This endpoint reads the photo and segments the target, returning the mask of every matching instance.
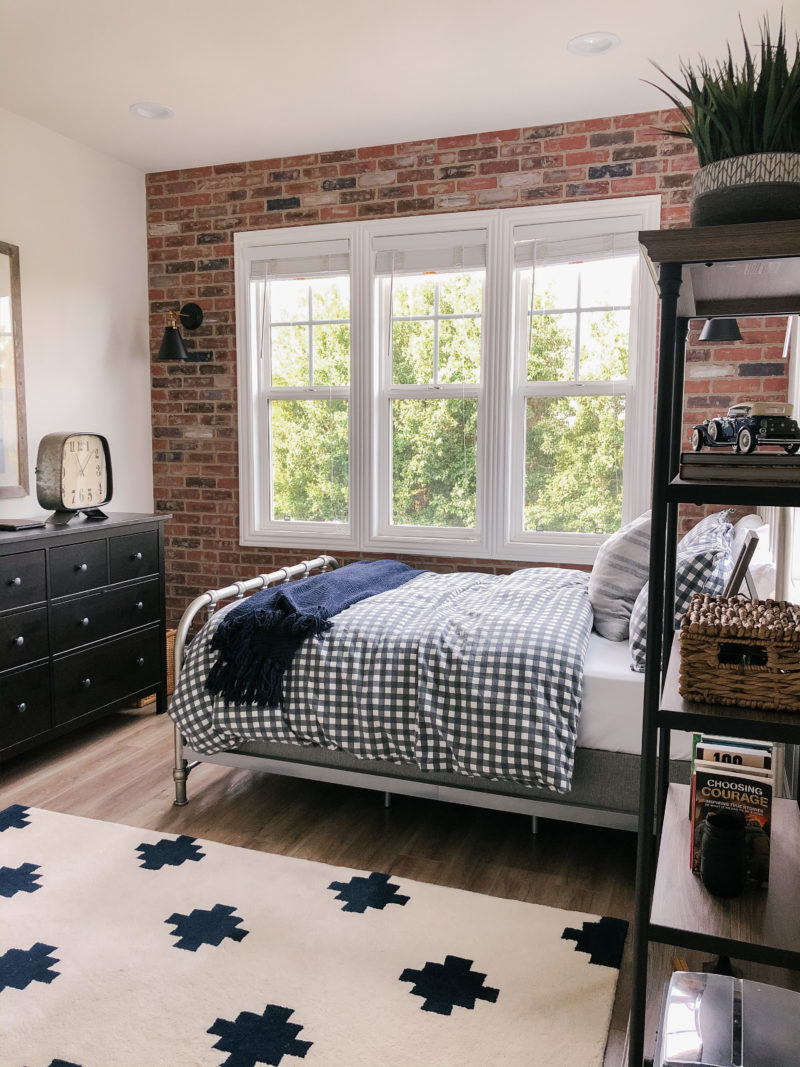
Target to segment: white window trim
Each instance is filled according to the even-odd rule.
[[[250,546],[391,552],[590,565],[604,537],[599,535],[512,534],[512,488],[508,457],[512,447],[510,408],[513,386],[514,280],[513,226],[636,216],[636,230],[658,229],[660,222],[660,196],[645,196],[520,208],[304,226],[237,233],[234,238],[239,432],[240,507],[240,544]],[[455,245],[459,232],[474,234],[477,229],[486,231],[486,280],[484,294],[481,382],[476,391],[481,405],[477,461],[478,499],[476,528],[470,531],[388,526],[380,507],[379,481],[386,466],[387,443],[378,432],[378,405],[381,401],[379,367],[373,353],[380,325],[373,311],[375,285],[372,240],[416,233],[422,246],[441,232]],[[259,418],[260,370],[250,353],[249,263],[264,258],[264,249],[343,238],[350,241],[351,299],[350,454],[350,522],[346,524],[291,522],[262,524],[267,455],[266,419]],[[626,424],[638,427],[636,439],[625,443],[623,523],[649,507],[657,301],[654,287],[640,260],[636,283],[638,307],[631,320],[630,369],[631,402],[627,407]]]

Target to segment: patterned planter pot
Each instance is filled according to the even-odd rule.
[[[693,179],[691,190],[691,225],[698,226],[773,221],[800,218],[800,153],[778,152],[734,157],[709,164],[699,169]]]

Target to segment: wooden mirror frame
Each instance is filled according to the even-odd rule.
[[[0,499],[23,497],[29,493],[29,481],[24,381],[20,272],[19,265],[19,247],[0,241],[0,255],[8,257],[9,280],[11,353],[13,357],[13,375],[8,367],[6,374],[0,365],[0,486]],[[9,336],[0,319],[0,338]]]

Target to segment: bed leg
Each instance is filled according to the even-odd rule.
[[[534,814],[531,818],[531,833],[534,835],[538,834],[539,830],[539,817]]]
[[[176,765],[173,769],[173,778],[175,786],[175,795],[174,806],[184,806],[188,803],[187,794],[187,779],[188,775],[187,766],[187,761],[183,760],[181,766]]]
[[[176,724],[173,729],[174,754],[173,777],[175,788],[174,806],[185,806],[187,802],[187,790],[186,785],[189,769],[187,761],[183,755],[183,737]]]
[[[389,809],[391,802],[391,794],[388,792],[384,792],[384,807]]]

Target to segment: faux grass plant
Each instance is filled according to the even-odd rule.
[[[680,128],[662,131],[674,136],[690,139],[696,148],[701,166],[727,158],[766,152],[800,152],[800,39],[796,40],[793,58],[788,53],[784,23],[782,18],[776,41],[772,42],[767,18],[762,22],[760,46],[754,57],[742,27],[744,60],[740,67],[735,64],[729,44],[727,60],[712,64],[700,57],[695,67],[682,61],[680,67],[684,85],[670,76],[657,64],[652,63],[674,88],[674,92],[650,82],[668,97],[681,114],[683,121]]]

